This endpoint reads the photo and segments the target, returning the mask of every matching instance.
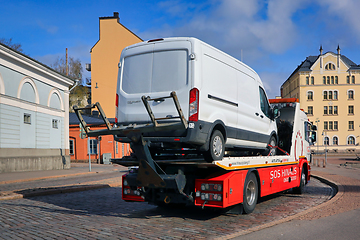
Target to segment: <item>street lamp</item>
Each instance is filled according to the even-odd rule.
[[[316,130],[318,134],[318,123],[320,122],[319,118],[316,118],[316,121],[315,121],[317,128]],[[319,152],[319,141],[317,141],[317,155]]]

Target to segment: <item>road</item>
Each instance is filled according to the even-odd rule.
[[[277,194],[261,199],[253,213],[248,215],[227,214],[219,211],[202,210],[197,208],[179,208],[175,209],[161,208],[143,203],[129,203],[121,200],[121,187],[113,187],[80,192],[42,196],[12,200],[0,201],[0,239],[213,239],[225,237],[233,233],[249,229],[286,218],[328,201],[334,195],[334,189],[316,179],[313,178],[306,188],[306,192],[302,195],[295,195],[290,192]]]

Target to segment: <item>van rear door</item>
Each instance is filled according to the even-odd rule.
[[[169,96],[171,91],[175,91],[177,95],[185,117],[188,118],[189,92],[190,88],[189,59],[189,55],[191,52],[191,45],[189,41],[164,41],[148,43],[131,48],[127,51],[124,51],[121,58],[122,66],[119,72],[118,90],[119,94],[118,123],[132,123],[149,122],[150,119],[140,98],[144,95],[154,99],[162,97]],[[156,118],[160,118],[179,115],[171,98],[157,101],[151,101],[150,105]]]

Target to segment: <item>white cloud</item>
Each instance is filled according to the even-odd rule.
[[[56,26],[51,26],[46,24],[39,20],[38,19],[37,24],[41,29],[42,29],[46,30],[48,33],[53,34],[57,33],[59,28]]]

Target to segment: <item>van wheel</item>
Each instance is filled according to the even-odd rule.
[[[220,160],[222,160],[223,156],[224,156],[225,148],[224,139],[223,135],[219,130],[215,130],[212,134],[210,140],[209,145],[210,143],[209,150],[204,154],[205,156],[205,160],[209,162]]]
[[[250,214],[254,210],[257,203],[258,197],[258,184],[257,179],[254,173],[252,171],[246,178],[244,186],[243,199],[243,209],[245,213]]]
[[[277,153],[277,146],[276,139],[273,135],[270,139],[269,144],[273,147],[267,146],[267,148],[263,153],[262,155],[265,156],[275,156]]]

